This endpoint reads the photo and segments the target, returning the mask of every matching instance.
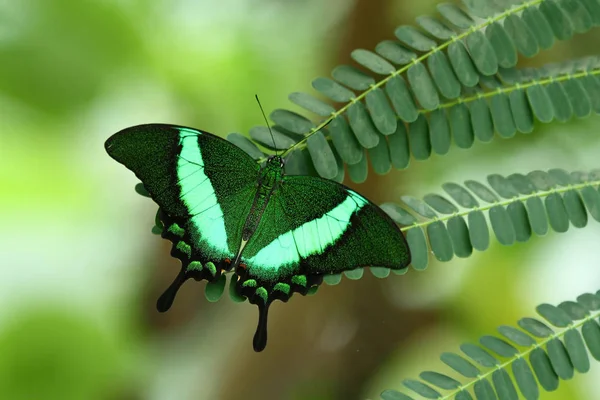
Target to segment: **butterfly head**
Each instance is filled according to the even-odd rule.
[[[271,169],[278,169],[282,170],[284,167],[284,160],[281,156],[277,155],[273,155],[268,158],[266,166]]]

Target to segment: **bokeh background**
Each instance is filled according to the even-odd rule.
[[[263,121],[253,95],[258,92],[268,114],[273,108],[291,107],[286,94],[295,91],[310,91],[310,80],[349,60],[352,48],[372,48],[380,40],[392,38],[395,25],[413,23],[415,16],[435,12],[435,1],[363,0],[253,0],[84,0],[0,0],[0,399],[20,400],[307,399],[373,399],[385,388],[400,388],[402,379],[416,376],[422,369],[448,371],[437,358],[442,351],[456,351],[460,343],[494,332],[495,327],[532,314],[535,305],[542,302],[557,303],[600,288],[599,226],[593,221],[588,227],[505,247],[495,244],[487,252],[443,264],[432,262],[428,270],[379,280],[368,273],[360,280],[322,287],[314,297],[295,296],[288,304],[275,303],[270,314],[269,344],[262,354],[253,353],[251,342],[257,319],[256,306],[233,303],[226,295],[216,304],[206,302],[203,283],[189,282],[182,288],[172,310],[164,315],[155,311],[155,300],[178,272],[178,261],[169,257],[170,244],[151,234],[156,205],[134,192],[135,176],[107,156],[102,143],[117,130],[140,123],[165,122],[193,126],[224,136],[230,132],[246,132]],[[556,167],[587,170],[599,167],[598,116],[582,121],[538,126],[533,134],[478,145],[467,151],[458,149],[382,177],[371,174],[366,183],[354,187],[377,202],[398,200],[403,193],[418,196],[438,191],[444,181],[484,180],[488,173],[507,174]],[[597,30],[520,63],[527,67],[597,53]],[[591,372],[561,384],[558,392],[543,395],[545,399],[593,399],[600,393],[600,365],[593,363]]]

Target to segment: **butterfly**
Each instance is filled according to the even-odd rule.
[[[160,209],[159,217],[165,227],[160,235],[173,243],[171,254],[182,262],[181,271],[157,302],[157,311],[164,312],[170,308],[181,285],[189,278],[213,282],[226,272],[235,271],[235,290],[259,308],[259,320],[252,344],[257,353],[265,348],[267,340],[267,317],[270,304],[275,300],[287,302],[295,291],[305,296],[310,288],[322,284],[323,276],[368,266],[386,267],[397,270],[405,268],[410,262],[410,252],[406,241],[398,226],[379,207],[348,187],[319,177],[284,174],[284,158],[273,154],[261,165],[233,143],[207,132],[186,127],[162,124],[147,124],[127,128],[111,136],[105,143],[105,149],[111,157],[135,173]]]

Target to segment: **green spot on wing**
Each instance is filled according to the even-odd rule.
[[[268,294],[267,290],[263,287],[260,287],[256,289],[255,294],[262,298],[265,303],[268,301]]]
[[[242,283],[242,287],[256,287],[257,285],[257,284],[256,280],[252,279],[249,279]]]
[[[190,271],[202,271],[203,267],[201,263],[198,261],[193,261],[188,264],[187,269],[188,273]]]
[[[292,277],[292,283],[301,286],[306,287],[307,283],[307,280],[305,275],[297,275]]]
[[[168,228],[168,232],[174,235],[179,237],[183,237],[185,232],[178,224],[174,223]]]
[[[177,250],[178,250],[185,254],[189,257],[191,257],[191,248],[188,244],[183,241],[179,241],[176,246]]]
[[[210,271],[211,275],[215,276],[217,271],[216,268],[216,266],[211,262],[209,262],[205,264],[205,267]]]
[[[279,282],[281,283],[278,283],[274,286],[273,291],[280,291],[288,295],[290,291],[290,286],[287,284],[283,283]]]

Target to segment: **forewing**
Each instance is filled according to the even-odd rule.
[[[237,252],[241,238],[240,231],[254,194],[259,165],[243,151],[231,143],[211,134],[190,128],[159,124],[150,124],[128,128],[117,133],[107,140],[105,147],[110,156],[134,172],[161,209],[161,218],[165,225],[163,236],[173,242],[172,255],[182,260],[182,271],[171,287],[159,300],[159,309],[163,311],[169,308],[179,286],[188,278],[215,280]]]

